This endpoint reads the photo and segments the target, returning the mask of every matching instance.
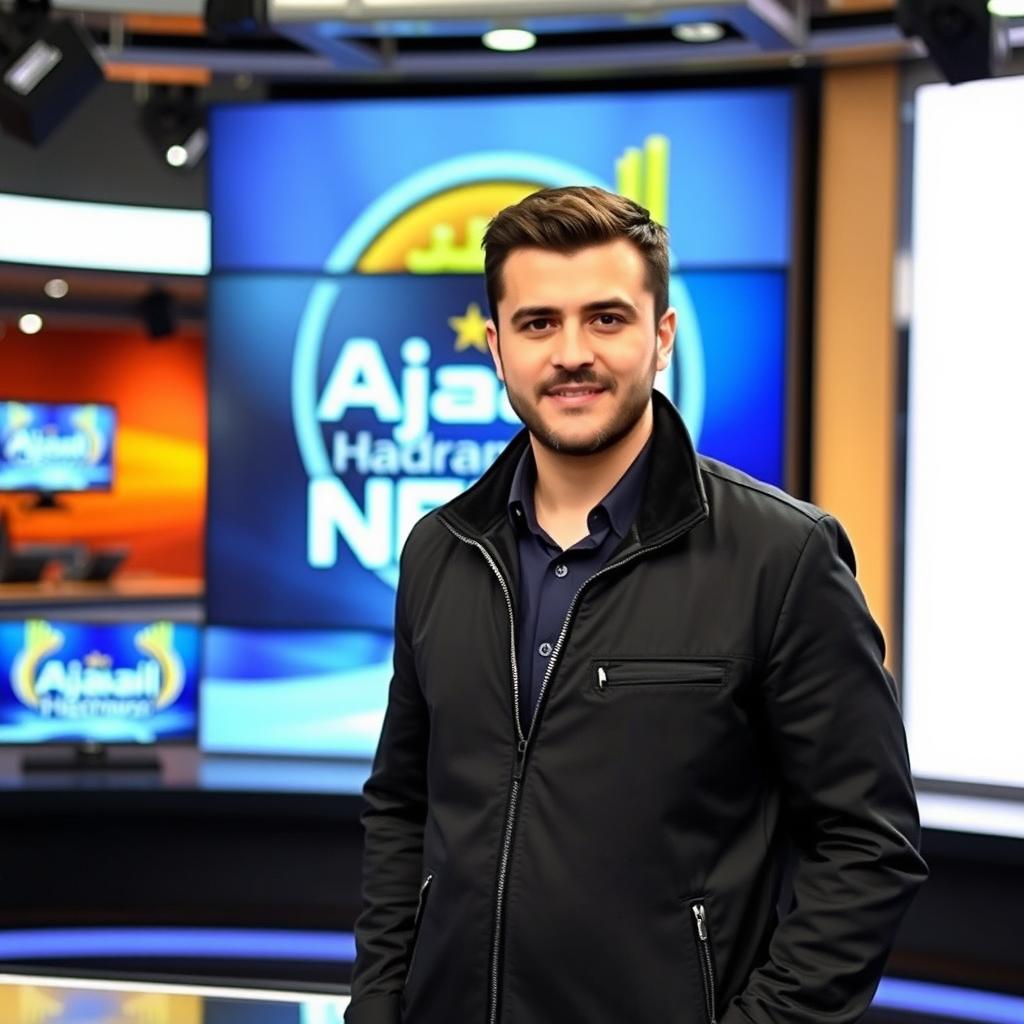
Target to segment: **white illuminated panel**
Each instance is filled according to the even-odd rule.
[[[0,194],[0,262],[93,269],[204,276],[210,270],[210,217],[206,211],[170,209],[81,202]]]
[[[1024,838],[1024,802],[1018,801],[987,799],[969,796],[933,793],[918,793],[918,801],[922,826],[926,828],[949,831]]]
[[[1024,180],[1024,78],[1007,78],[955,86],[929,86],[918,90],[916,107],[913,226],[913,307],[910,337],[904,657],[904,701],[913,768],[919,777],[1024,787],[1024,666],[1017,649],[1024,636],[1024,267],[1020,253],[1024,219],[1021,185]],[[944,804],[946,817],[961,805]]]

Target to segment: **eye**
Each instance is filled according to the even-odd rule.
[[[523,326],[525,331],[542,331],[548,329],[554,322],[551,318],[542,317],[526,322]]]
[[[598,325],[602,327],[613,327],[618,325],[624,323],[623,318],[617,314],[611,313],[603,313],[598,315],[595,319]]]

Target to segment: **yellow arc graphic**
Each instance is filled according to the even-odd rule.
[[[103,455],[103,438],[98,427],[98,409],[94,406],[85,406],[73,419],[73,425],[86,436],[89,448],[87,459],[89,463],[94,465],[100,462]]]
[[[161,687],[156,706],[161,709],[174,702],[180,694],[184,684],[184,671],[182,661],[173,648],[174,632],[173,624],[168,622],[157,622],[139,632],[135,639],[135,645],[139,651],[153,658],[160,667]]]
[[[61,648],[64,642],[64,635],[45,620],[29,620],[25,626],[25,639],[23,649],[14,660],[12,668],[12,687],[19,700],[28,707],[38,707],[39,701],[35,689],[38,666],[46,658]]]

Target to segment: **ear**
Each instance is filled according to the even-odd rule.
[[[491,356],[494,363],[496,373],[500,381],[504,382],[504,377],[499,348],[498,337],[498,330],[496,325],[492,319],[486,320],[486,337]]]
[[[668,366],[672,354],[677,326],[677,311],[670,306],[662,316],[657,327],[656,355],[657,359],[656,365],[659,371]]]

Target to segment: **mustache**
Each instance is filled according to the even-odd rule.
[[[598,378],[596,374],[589,370],[575,372],[560,374],[542,386],[541,393],[545,394],[558,388],[573,385],[597,387],[607,390],[613,390],[610,382]]]

